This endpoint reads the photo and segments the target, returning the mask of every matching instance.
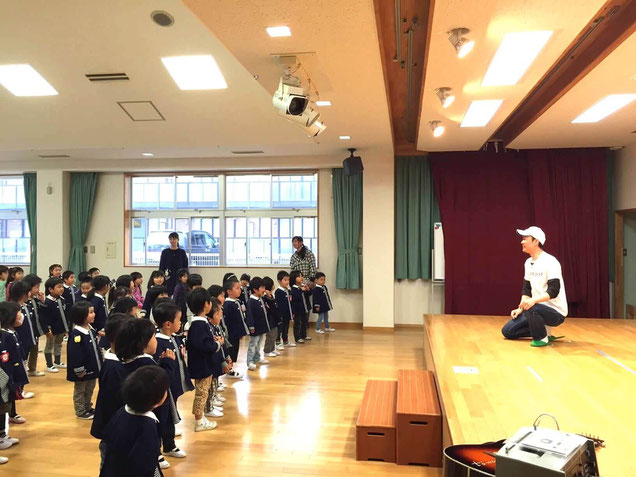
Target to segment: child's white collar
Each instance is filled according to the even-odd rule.
[[[147,417],[152,419],[156,422],[158,423],[159,421],[156,416],[152,411],[148,411],[144,413],[137,412],[133,410],[127,405],[125,405],[125,410],[128,414],[132,415],[139,416]]]
[[[260,297],[258,297],[255,295],[250,295],[250,299],[260,300]]]

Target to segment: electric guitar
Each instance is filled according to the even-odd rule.
[[[506,440],[502,440],[495,442],[490,442],[479,445],[455,445],[447,447],[444,451],[444,461],[443,465],[444,469],[443,477],[495,477],[496,473],[496,461],[495,454],[505,445]],[[603,439],[585,434],[578,434],[594,442],[595,447],[605,447],[605,443]]]

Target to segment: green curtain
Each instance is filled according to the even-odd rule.
[[[90,173],[71,173],[71,179],[70,202],[70,219],[71,245],[68,265],[68,269],[72,270],[78,274],[85,269],[85,262],[84,245],[92,214],[96,192],[98,175],[97,173],[92,172]]]
[[[360,289],[360,268],[358,252],[359,238],[362,220],[362,174],[346,176],[342,168],[335,168],[332,172],[332,178],[334,209],[335,226],[338,250],[338,254],[336,274],[336,289]]]
[[[426,155],[415,157],[396,157],[395,164],[395,195],[396,218],[395,225],[395,269],[396,279],[430,279],[432,275],[431,264],[431,256],[433,232],[433,222],[440,221],[438,205],[434,193],[429,161]]]
[[[30,233],[30,273],[37,273],[37,173],[23,173],[24,187],[24,192],[28,224]]]

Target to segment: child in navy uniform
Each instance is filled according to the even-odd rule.
[[[245,306],[244,311],[246,311],[246,309],[249,297],[251,294],[251,287],[250,285],[251,277],[248,273],[243,273],[240,278],[241,290],[240,302]]]
[[[194,390],[185,360],[185,347],[182,337],[177,334],[180,328],[181,314],[181,308],[171,301],[157,303],[151,312],[160,331],[156,334],[157,346],[154,356],[155,360],[159,360],[167,349],[173,351],[175,356],[175,368],[170,378],[170,388],[175,406],[179,397],[185,393]],[[175,429],[173,421],[169,420],[166,424],[162,435],[164,455],[179,458],[186,457],[186,452],[178,448],[175,443]]]
[[[265,285],[265,293],[262,298],[265,306],[270,327],[270,331],[266,335],[265,344],[263,349],[265,357],[275,357],[281,354],[276,348],[276,342],[279,331],[278,327],[282,321],[279,313],[276,299],[273,294],[274,284],[273,280],[269,277],[264,277],[263,281]]]
[[[321,272],[317,272],[315,278],[315,287],[312,294],[313,302],[313,308],[312,306],[313,313],[318,314],[318,317],[316,323],[316,332],[319,333],[332,332],[336,330],[330,327],[329,323],[328,312],[334,309],[330,297],[329,292],[325,284],[326,278],[325,274]],[[321,324],[324,320],[325,330],[321,331]]]
[[[112,314],[109,318],[105,328],[105,335],[110,345],[110,349],[105,352],[102,367],[99,376],[99,387],[90,434],[101,441],[99,445],[102,465],[104,460],[106,443],[103,439],[108,422],[118,409],[124,405],[120,392],[121,384],[126,376],[123,365],[115,354],[118,335],[125,322],[132,318],[119,314]]]
[[[61,279],[62,278],[64,282],[64,292],[62,296],[65,300],[68,311],[77,302],[80,295],[79,291],[75,285],[75,281],[76,281],[74,272],[70,270],[67,270],[62,273]]]
[[[247,304],[246,322],[250,332],[250,340],[247,355],[248,370],[255,370],[257,364],[269,364],[268,360],[261,356],[261,351],[265,338],[266,334],[270,331],[270,327],[262,297],[265,291],[265,286],[261,277],[255,277],[250,281],[251,294]]]
[[[277,273],[277,280],[279,285],[274,294],[276,299],[279,313],[281,317],[281,321],[279,328],[278,338],[280,343],[278,349],[283,349],[284,346],[295,347],[295,343],[288,341],[289,324],[293,318],[293,314],[291,304],[291,296],[289,288],[290,276],[288,272],[282,270]]]
[[[223,318],[228,330],[228,340],[231,346],[229,349],[229,356],[235,364],[237,361],[242,337],[249,335],[249,329],[246,322],[246,317],[241,303],[239,300],[241,293],[241,288],[239,282],[235,279],[230,278],[224,282],[223,287],[227,296],[223,304]],[[239,378],[240,374],[229,374],[228,377]]]
[[[79,280],[80,284],[79,289],[80,294],[78,298],[78,301],[87,300],[88,293],[92,290],[92,279],[87,272],[81,272]]]
[[[98,275],[91,279],[92,290],[86,295],[86,300],[92,304],[95,312],[95,320],[93,326],[100,336],[104,335],[103,331],[105,326],[108,314],[105,300],[110,290],[110,278],[105,275]]]
[[[91,325],[95,318],[94,310],[90,303],[85,301],[74,304],[69,312],[69,319],[75,325],[69,336],[67,347],[67,380],[74,383],[73,403],[76,416],[80,419],[93,419],[94,411],[91,400],[102,365],[103,359],[97,344],[97,334]]]
[[[229,340],[229,331],[224,314],[222,314],[221,320],[215,328],[212,322],[214,336],[223,336],[224,340],[223,347],[223,352],[227,367],[222,363],[225,375],[232,378],[242,378],[239,372],[233,369],[233,362],[230,354],[231,352],[232,345]],[[226,297],[223,287],[218,285],[213,285],[208,288],[208,291],[212,298],[216,298],[220,303],[223,310]],[[219,382],[217,388],[217,392],[221,392],[225,390],[225,384]],[[224,402],[226,400],[217,394],[218,399]],[[214,316],[208,315],[209,320]]]
[[[177,282],[174,289],[172,296],[172,300],[180,307],[185,322],[187,312],[186,297],[188,290],[187,282],[189,277],[189,273],[187,268],[182,268],[177,271]]]
[[[167,397],[170,381],[166,372],[158,366],[151,365],[141,367],[129,375],[121,386],[121,393],[126,405],[118,410],[109,423],[105,436],[106,450],[103,465],[99,477],[159,477],[163,476],[158,464],[158,459],[160,455],[160,441],[157,425],[158,420],[153,411],[162,406]]]
[[[26,316],[30,319],[31,324],[34,331],[35,344],[32,348],[28,350],[28,372],[29,376],[33,376],[40,377],[46,374],[37,370],[37,361],[39,350],[39,337],[45,334],[41,324],[40,315],[42,311],[43,305],[45,299],[43,294],[40,290],[42,279],[38,276],[34,274],[30,274],[25,276],[23,281],[30,287],[28,298],[24,308],[28,312]]]
[[[309,301],[309,297],[311,293],[307,285],[303,284],[303,274],[299,271],[292,271],[290,275],[290,283],[292,283],[291,291],[292,299],[291,303],[294,322],[294,336],[296,343],[303,343],[312,339],[307,336],[307,331],[308,316],[311,309],[311,305]]]
[[[23,315],[23,325],[16,330],[21,346],[24,362],[29,361],[29,375],[33,375],[31,372],[31,360],[37,362],[37,349],[35,352],[35,358],[32,357],[32,351],[33,347],[37,347],[37,342],[40,335],[37,327],[34,323],[28,300],[31,288],[26,280],[15,282],[11,288],[10,297],[9,301],[17,303],[20,307]],[[35,369],[35,364],[32,368]]]
[[[59,372],[59,368],[65,369],[67,365],[61,362],[61,354],[64,335],[69,332],[70,328],[68,322],[65,312],[66,307],[62,295],[64,290],[62,278],[49,278],[45,283],[45,291],[47,294],[40,316],[41,325],[46,335],[46,345],[44,353],[47,366],[46,372],[55,373]]]
[[[195,384],[195,393],[192,411],[195,417],[195,433],[214,429],[217,425],[215,421],[208,421],[204,415],[214,374],[219,375],[222,361],[221,348],[223,344],[223,339],[216,341],[208,323],[207,315],[211,312],[220,316],[222,312],[220,302],[210,296],[209,292],[203,288],[197,288],[189,293],[187,297],[187,303],[190,310],[194,313],[188,335],[186,346],[188,353],[188,367]]]

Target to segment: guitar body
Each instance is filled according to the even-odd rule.
[[[503,447],[505,440],[495,442],[487,443],[480,445],[456,445],[447,447],[444,451],[444,461],[443,466],[444,470],[443,477],[495,477],[495,459],[494,455]]]

